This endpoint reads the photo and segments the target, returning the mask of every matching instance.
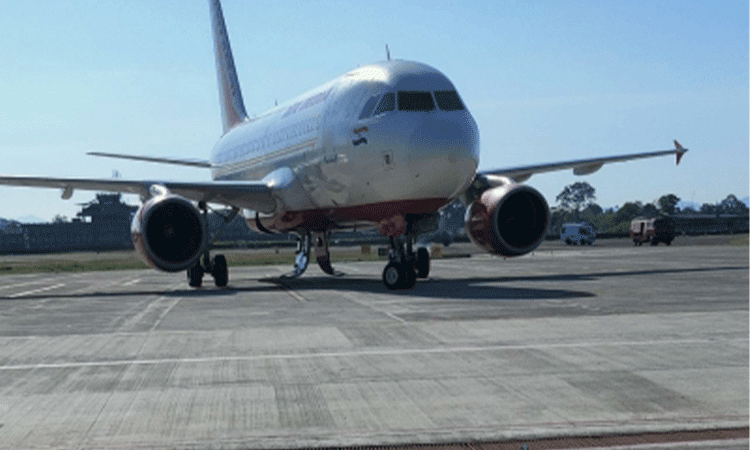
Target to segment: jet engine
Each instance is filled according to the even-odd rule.
[[[141,206],[134,216],[131,226],[131,236],[135,247],[144,261],[151,266],[169,272],[177,272],[193,267],[198,261],[205,249],[208,239],[208,235],[205,222],[199,210],[188,200],[180,196],[167,193],[153,197]]]
[[[516,184],[504,177],[503,182],[498,186],[490,188],[481,193],[467,208],[465,218],[466,231],[472,241],[492,254],[511,257],[518,256],[531,252],[541,243],[545,236],[549,219],[549,207],[543,196],[536,190],[528,186]]]

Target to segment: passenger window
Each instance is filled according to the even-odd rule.
[[[371,117],[370,116],[379,96],[373,96],[368,99],[363,108],[359,117],[359,120],[366,119],[366,118]]]
[[[392,92],[385,94],[382,99],[375,112],[374,115],[378,115],[389,111],[393,111],[395,108],[395,94]]]
[[[450,90],[452,91],[434,91],[435,98],[440,109],[446,111],[450,111],[465,110],[465,107],[462,102],[456,91]]]
[[[410,91],[398,91],[398,109],[402,111],[430,111],[435,109],[435,105],[432,96],[430,92]]]

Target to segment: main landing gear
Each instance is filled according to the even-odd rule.
[[[230,223],[239,212],[239,208],[233,208],[231,212],[225,216],[220,214],[224,222],[220,228],[211,237],[206,250],[203,254],[200,261],[194,266],[187,270],[187,277],[190,288],[201,288],[204,275],[209,273],[214,279],[216,287],[226,287],[228,283],[228,267],[226,257],[220,254],[212,258],[208,249],[216,240],[226,225]],[[208,208],[205,202],[199,202],[199,207],[203,213],[203,219],[207,224],[208,212]]]
[[[324,232],[301,232],[298,237],[297,248],[295,256],[295,263],[293,271],[283,276],[286,278],[296,278],[302,275],[307,269],[310,259],[311,250],[314,246],[316,260],[322,271],[333,276],[341,276],[344,274],[337,271],[332,267],[330,258],[328,233]]]
[[[404,237],[392,237],[390,241],[389,261],[383,272],[383,281],[387,288],[392,290],[401,289],[410,289],[414,286],[418,278],[428,278],[430,270],[430,256],[426,248],[413,249],[413,236]],[[301,276],[306,270],[309,264],[311,251],[314,247],[316,260],[322,271],[330,275],[337,276],[343,275],[331,266],[328,235],[324,232],[304,232],[299,235],[294,268],[291,273],[284,275],[285,278],[295,278]]]
[[[430,269],[430,259],[429,254],[426,248],[420,247],[414,253],[412,239],[408,236],[405,243],[401,238],[391,237],[390,241],[389,262],[384,269],[382,278],[385,285],[389,290],[408,289],[413,288],[416,283],[417,278],[428,278]]]
[[[213,276],[216,287],[226,287],[228,283],[228,266],[225,256],[220,254],[211,259],[210,254],[207,250],[202,257],[202,261],[191,268],[187,272],[187,276],[190,287],[197,288],[201,288],[204,274],[209,274]]]

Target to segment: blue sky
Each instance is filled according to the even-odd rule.
[[[483,169],[671,148],[675,138],[691,150],[677,168],[671,158],[611,165],[588,177],[574,177],[569,171],[532,177],[527,183],[539,189],[552,205],[564,186],[583,179],[596,188],[598,203],[607,208],[632,200],[651,201],[671,192],[689,202],[716,202],[731,194],[748,196],[748,4],[734,1],[523,2],[387,1],[370,2],[315,0],[304,2],[223,0],[223,6],[248,112],[257,114],[360,65],[383,60],[387,43],[394,58],[415,60],[432,65],[451,78],[479,124]],[[54,0],[23,2],[0,0],[0,150],[3,173],[60,176],[110,177],[115,169],[125,178],[208,179],[208,171],[86,157],[89,151],[206,158],[221,131],[207,1],[203,0]],[[0,217],[12,218],[33,215],[49,221],[56,213],[74,217],[80,203],[93,199],[93,192],[77,192],[69,202],[60,199],[59,191],[1,187]]]

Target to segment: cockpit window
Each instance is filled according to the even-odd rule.
[[[382,99],[375,112],[374,115],[378,115],[389,111],[393,111],[395,108],[395,94],[392,92],[385,94]]]
[[[448,91],[434,91],[435,98],[440,109],[446,111],[450,111],[465,110],[465,107],[461,100],[456,91],[452,90]]]
[[[398,91],[398,109],[402,111],[430,111],[435,109],[435,105],[432,96],[430,92],[414,91]]]
[[[358,119],[361,120],[368,118],[371,114],[376,103],[378,98],[378,96],[373,96],[368,99],[363,108]]]

